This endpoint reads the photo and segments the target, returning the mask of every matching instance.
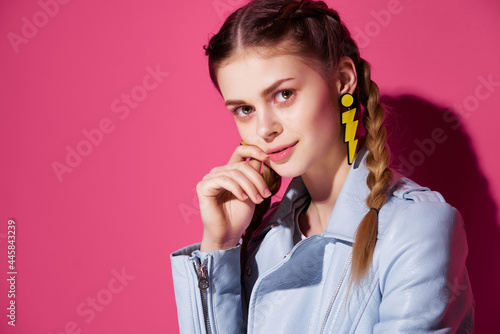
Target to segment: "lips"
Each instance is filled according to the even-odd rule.
[[[278,153],[285,150],[290,147],[294,146],[297,142],[292,143],[294,144],[279,146],[275,148],[269,149],[266,151],[264,152],[267,154],[271,154]]]
[[[277,163],[277,162],[284,161],[292,154],[293,150],[297,143],[296,141],[294,144],[290,145],[277,147],[273,149],[268,150],[269,154],[269,160],[270,160]]]

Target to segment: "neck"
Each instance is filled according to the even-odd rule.
[[[342,159],[338,159],[324,162],[321,166],[316,166],[305,173],[301,175],[303,181],[311,197],[311,201],[306,215],[300,222],[300,227],[303,234],[307,236],[323,232],[327,227],[331,213],[334,207],[342,187],[346,179],[351,167],[347,161],[347,155]]]

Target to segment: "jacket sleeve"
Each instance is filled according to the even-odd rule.
[[[183,248],[170,254],[172,268],[172,272],[180,333],[184,334],[227,333],[245,333],[242,317],[240,271],[240,245],[226,250],[217,250],[209,252],[203,252],[199,250],[200,242]],[[204,262],[208,276],[208,287],[204,292],[198,287],[199,277],[195,262],[203,266]]]
[[[462,217],[456,209],[444,202],[417,202],[407,206],[396,215],[381,245],[379,262],[380,284],[382,299],[379,308],[379,323],[374,326],[374,333],[473,333],[474,300],[465,264],[468,249]]]

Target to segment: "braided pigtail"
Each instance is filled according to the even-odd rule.
[[[242,237],[242,242],[240,252],[240,258],[241,272],[243,276],[243,272],[244,273],[243,269],[246,261],[246,257],[247,245],[251,238],[253,233],[260,224],[264,216],[269,209],[271,204],[271,200],[272,196],[269,196],[260,203],[256,205],[254,213],[251,222],[245,231]],[[262,165],[262,175],[272,195],[274,195],[279,191],[281,184],[281,176],[268,166],[264,162]]]
[[[367,185],[371,191],[366,200],[366,205],[370,209],[360,223],[357,231],[353,249],[352,272],[352,282],[358,283],[363,276],[367,273],[372,257],[377,240],[378,228],[378,212],[385,203],[387,199],[387,191],[392,181],[393,174],[389,167],[389,152],[386,145],[387,139],[387,133],[383,123],[385,112],[384,108],[379,102],[379,90],[377,84],[371,80],[370,66],[364,59],[360,58],[357,70],[358,74],[359,99],[365,110],[363,118],[363,123],[366,133],[364,140],[364,144],[369,151],[366,158],[366,166],[370,171],[367,178]]]

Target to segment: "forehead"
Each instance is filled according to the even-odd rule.
[[[257,52],[240,52],[227,60],[217,71],[217,79],[221,92],[225,99],[242,98],[247,94],[259,93],[263,90],[271,85],[278,80],[288,78],[303,79],[312,75],[319,75],[310,67],[306,65],[306,60],[298,56],[290,55],[285,55],[265,56]]]

